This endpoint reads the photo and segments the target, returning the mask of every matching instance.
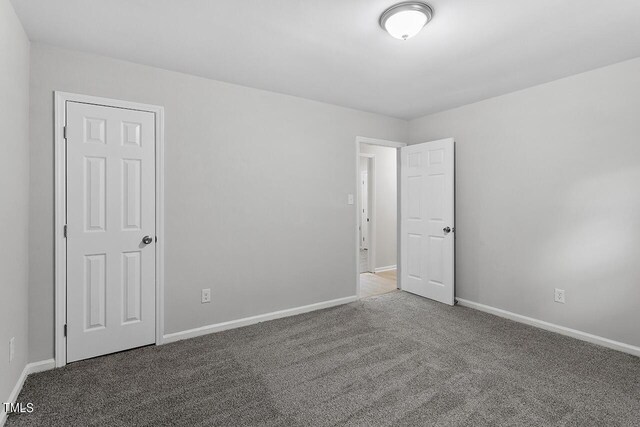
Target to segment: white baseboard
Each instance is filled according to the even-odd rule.
[[[43,361],[35,362],[27,364],[24,368],[8,399],[4,401],[0,402],[0,404],[5,403],[15,403],[20,392],[28,375],[34,373],[52,369],[55,367],[55,359],[49,359]],[[4,405],[0,409],[0,427],[5,425],[7,415],[4,409]]]
[[[354,302],[358,299],[356,296],[342,298],[303,306],[239,319],[210,325],[174,333],[166,334],[163,337],[163,344],[200,336],[208,334],[250,325],[262,322],[291,316],[304,313]]]
[[[501,317],[540,328],[549,331],[561,334],[616,350],[640,357],[640,347],[616,341],[577,330],[521,315],[501,309],[474,302],[459,298],[456,299],[459,305],[485,312]]]
[[[383,272],[393,270],[394,270],[398,267],[395,265],[392,265],[388,266],[376,268],[374,270],[375,273]]]

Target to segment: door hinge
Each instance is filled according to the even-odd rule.
[[[67,232],[68,228],[66,224],[65,224],[63,228],[63,234],[64,238],[67,238]]]
[[[65,324],[64,327],[64,337],[68,336],[67,335],[67,324]]]
[[[67,137],[67,126],[64,126],[63,129],[63,137],[66,141]]]

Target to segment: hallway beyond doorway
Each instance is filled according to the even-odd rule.
[[[360,297],[363,298],[380,295],[397,290],[397,270],[392,270],[376,273],[368,273],[368,272],[360,274]]]

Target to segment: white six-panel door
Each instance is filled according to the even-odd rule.
[[[454,305],[454,139],[446,139],[437,141],[401,147],[401,278],[402,290],[417,294],[450,305]]]
[[[66,102],[67,166],[67,362],[88,358],[154,343],[155,339],[155,120],[154,113],[74,102]],[[152,240],[147,243],[142,242],[146,235]]]

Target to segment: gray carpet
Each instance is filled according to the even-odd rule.
[[[640,358],[607,349],[461,307],[449,307],[398,291],[355,303],[157,347],[149,347],[71,364],[64,368],[32,375],[28,378],[18,401],[34,403],[35,413],[9,416],[7,426],[81,426],[166,425],[199,426],[288,425],[305,426],[452,425],[477,426],[490,425],[591,426],[640,425]]]

